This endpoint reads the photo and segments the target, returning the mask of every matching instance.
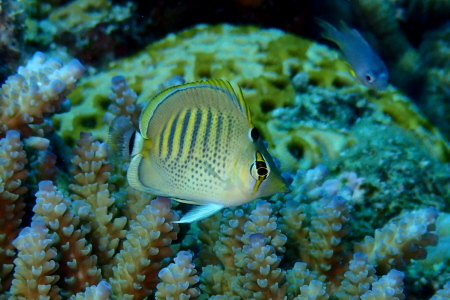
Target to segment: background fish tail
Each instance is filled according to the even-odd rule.
[[[112,121],[109,131],[108,140],[108,144],[111,149],[111,155],[110,160],[115,163],[129,161],[132,148],[132,139],[136,131],[131,122],[127,117],[123,116],[119,116]]]
[[[317,18],[315,18],[315,20],[324,30],[321,35],[324,38],[334,42],[339,45],[339,40],[337,37],[340,33],[334,26],[327,22],[321,19]]]

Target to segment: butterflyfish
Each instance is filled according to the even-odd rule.
[[[129,152],[131,161],[127,171],[127,177],[130,187],[156,195],[169,197],[180,202],[198,205],[183,216],[179,223],[191,223],[211,215],[225,207],[242,205],[255,199],[287,191],[285,182],[277,169],[271,156],[268,152],[258,131],[252,123],[250,113],[240,88],[224,80],[208,80],[171,87],[159,93],[144,106],[139,121],[139,130],[132,128],[131,123],[126,117],[117,117],[110,128],[110,144],[115,152]]]
[[[351,66],[358,81],[367,87],[382,91],[386,89],[388,84],[388,69],[384,63],[378,55],[356,29],[351,29],[343,22],[341,22],[340,31],[330,24],[322,20],[317,20],[318,24],[326,31],[321,35],[325,38],[332,41],[338,45],[345,59]]]

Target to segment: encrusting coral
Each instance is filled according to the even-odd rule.
[[[70,159],[70,171],[61,168],[57,176],[52,170],[48,173],[52,180],[34,180],[39,186],[26,188],[27,175],[40,178],[40,166],[27,173],[32,166],[28,161],[34,158],[25,151],[55,151],[59,160],[63,154],[56,152],[56,140],[48,141],[43,133],[53,133],[51,127],[35,127],[60,108],[83,68],[77,63],[69,64],[66,69],[60,64],[49,63],[46,68],[37,70],[31,62],[28,67],[36,73],[28,79],[33,83],[37,102],[18,81],[8,80],[9,87],[1,90],[2,107],[16,106],[17,94],[9,92],[16,82],[22,88],[24,108],[51,98],[42,96],[48,92],[55,103],[35,106],[42,112],[33,112],[37,118],[30,119],[31,114],[20,107],[14,115],[17,122],[4,122],[4,132],[0,141],[0,274],[1,282],[0,299],[40,298],[45,299],[142,299],[153,296],[159,299],[396,299],[425,299],[445,299],[449,293],[450,285],[433,273],[426,279],[432,283],[423,288],[423,294],[413,295],[411,281],[422,282],[410,270],[410,265],[425,258],[428,248],[439,243],[436,228],[438,209],[424,205],[401,211],[388,221],[384,215],[385,224],[377,229],[367,227],[362,239],[358,221],[363,212],[356,208],[370,203],[374,193],[365,186],[362,176],[345,169],[333,176],[323,164],[311,169],[284,173],[291,184],[291,192],[237,207],[228,208],[187,228],[174,222],[180,219],[169,198],[147,195],[128,187],[123,177],[123,161],[111,160],[109,146],[89,133],[82,133],[77,139]],[[114,77],[112,100],[105,122],[118,113],[133,116],[139,109],[136,94],[123,77]],[[64,81],[59,76],[69,79],[62,90],[50,87]],[[31,142],[33,138],[46,147],[37,147]],[[33,206],[32,210],[24,210],[25,204]],[[36,58],[45,65],[40,53]],[[50,158],[48,165],[57,168]],[[40,77],[41,85],[33,82]],[[71,68],[75,75],[67,74]],[[271,119],[272,114],[261,117]],[[52,72],[51,66],[60,71]]]

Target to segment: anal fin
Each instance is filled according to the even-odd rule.
[[[224,206],[218,204],[211,203],[203,205],[197,206],[192,209],[185,214],[179,221],[175,221],[172,223],[192,223],[210,216],[221,210]]]

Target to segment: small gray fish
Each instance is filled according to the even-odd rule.
[[[343,22],[341,22],[340,31],[330,24],[322,20],[317,20],[318,24],[326,31],[321,35],[325,38],[332,41],[338,45],[347,61],[352,67],[358,81],[367,87],[381,91],[386,89],[388,84],[388,69],[378,55],[356,29],[351,29]]]

